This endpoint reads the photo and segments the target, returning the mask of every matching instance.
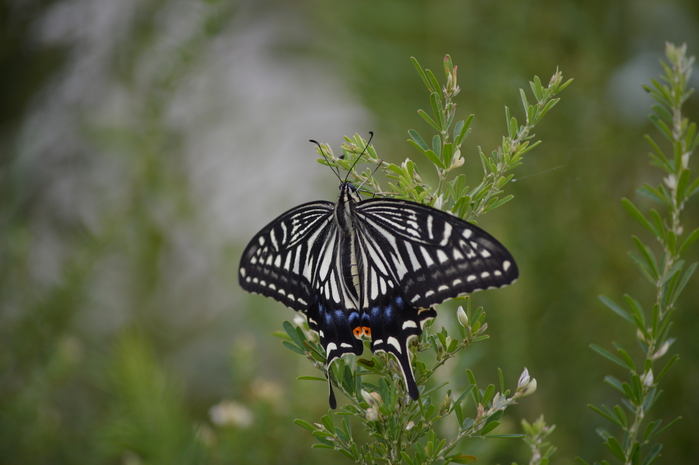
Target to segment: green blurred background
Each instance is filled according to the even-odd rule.
[[[431,134],[415,110],[429,107],[427,92],[408,59],[413,56],[441,77],[442,58],[448,52],[459,67],[461,119],[475,112],[473,132],[462,149],[471,186],[481,179],[477,148],[496,149],[505,130],[504,105],[521,119],[518,89],[536,74],[546,82],[557,67],[574,82],[535,131],[544,143],[526,157],[509,189],[516,199],[481,220],[481,224],[508,245],[520,264],[521,279],[510,289],[473,296],[476,304],[487,305],[490,338],[445,367],[442,375],[460,389],[467,385],[464,368],[472,368],[481,383],[497,383],[497,366],[512,387],[524,366],[538,379],[539,391],[508,411],[499,432],[518,432],[521,417],[532,421],[541,413],[558,428],[550,440],[559,447],[553,463],[569,463],[578,454],[588,460],[608,458],[594,428],[611,426],[585,407],[588,403],[615,405],[619,397],[601,379],[626,374],[587,348],[591,342],[609,348],[614,340],[634,348],[634,329],[600,304],[599,293],[617,300],[627,291],[646,304],[654,295],[628,257],[632,233],[650,240],[626,214],[618,201],[624,195],[649,208],[635,193],[636,186],[661,182],[659,171],[649,167],[644,133],[656,134],[647,121],[651,102],[640,86],[658,75],[665,41],[688,44],[689,54],[699,54],[699,3],[694,0],[660,1],[433,1],[1,0],[0,5],[0,322],[0,464],[297,464],[348,463],[339,453],[311,450],[311,434],[291,423],[295,417],[317,422],[327,408],[325,384],[296,380],[296,376],[317,374],[306,361],[287,350],[271,334],[295,314],[275,302],[243,293],[237,285],[238,257],[250,236],[277,214],[303,201],[336,197],[336,177],[316,163],[310,137],[338,147],[344,134],[375,132],[375,145],[381,157],[396,163],[420,155],[406,143],[408,128]],[[665,393],[654,409],[654,418],[684,418],[663,436],[663,463],[699,463],[699,318],[699,287],[695,276],[681,299],[672,331],[680,358],[663,383]],[[480,455],[479,463],[528,462],[523,442],[467,441],[463,450]],[[697,199],[685,212],[687,230],[699,227]],[[453,325],[453,306],[444,305],[436,324]],[[697,96],[686,105],[687,116],[699,121]],[[691,263],[699,258],[696,244],[686,258]]]

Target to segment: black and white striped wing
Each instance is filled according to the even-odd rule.
[[[397,199],[369,199],[358,203],[356,209],[358,234],[362,237],[361,241],[372,245],[367,255],[368,263],[364,295],[365,301],[373,301],[376,295],[382,293],[384,280],[390,280],[400,289],[410,305],[420,308],[426,308],[458,296],[482,290],[502,287],[512,283],[518,278],[518,269],[510,252],[492,236],[475,225],[442,211],[424,205]]]
[[[336,228],[332,221],[333,203],[325,201],[318,201],[304,204],[288,211],[274,220],[261,230],[250,242],[243,253],[239,269],[239,283],[246,291],[271,297],[289,307],[304,312],[314,303],[316,294],[312,284],[318,263],[318,254],[313,252],[322,247]]]
[[[400,363],[408,392],[413,399],[417,399],[419,394],[410,363],[407,345],[409,339],[421,334],[425,321],[436,316],[435,310],[430,307],[451,298],[480,290],[505,286],[513,282],[518,277],[518,270],[510,253],[494,238],[476,226],[439,210],[416,203],[393,199],[370,199],[358,203],[355,209],[355,221],[362,288],[359,297],[364,319],[371,328],[372,350],[392,353]]]
[[[288,306],[305,314],[310,327],[319,334],[322,346],[326,351],[327,367],[336,359],[347,353],[360,355],[364,349],[359,335],[355,336],[354,329],[360,326],[360,314],[356,300],[344,282],[342,261],[346,254],[347,238],[340,233],[333,215],[334,203],[320,201],[302,205],[283,214],[265,227],[253,238],[244,251],[239,268],[239,283],[247,291],[271,297]],[[330,385],[330,404],[334,409],[336,405],[334,394]]]

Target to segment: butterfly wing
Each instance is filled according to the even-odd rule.
[[[305,203],[284,213],[264,227],[249,243],[243,253],[239,269],[239,285],[248,292],[260,294],[273,298],[293,309],[306,312],[315,299],[315,294],[312,283],[317,266],[317,256],[311,252],[323,245],[334,228],[332,221],[333,203],[324,201]]]
[[[378,246],[369,258],[373,262],[384,264],[376,267],[377,272],[393,279],[411,304],[419,308],[426,308],[452,298],[481,290],[503,287],[514,282],[518,276],[518,268],[510,252],[492,236],[480,228],[448,213],[417,203],[395,199],[368,199],[358,204],[356,209],[363,236]],[[374,287],[369,287],[368,294],[375,293]]]
[[[455,297],[480,290],[504,286],[513,282],[519,276],[513,257],[497,240],[481,229],[463,220],[436,209],[416,203],[394,199],[369,199],[358,203],[355,209],[357,238],[362,278],[360,305],[364,319],[368,319],[372,335],[372,350],[392,353],[399,361],[410,396],[415,400],[419,396],[408,354],[407,343],[410,338],[420,335],[425,321],[436,316],[436,312],[430,307]]]
[[[356,300],[346,286],[342,274],[343,246],[346,242],[333,217],[334,203],[319,201],[302,205],[283,214],[263,228],[251,241],[246,248],[241,259],[239,271],[239,283],[245,290],[270,297],[306,315],[310,328],[318,333],[326,353],[328,367],[336,359],[347,353],[362,354],[363,342],[355,336],[352,330],[359,325],[360,314]],[[330,390],[330,403],[333,409],[336,404],[331,385]]]

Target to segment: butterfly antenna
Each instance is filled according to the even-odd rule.
[[[310,140],[308,141],[316,145],[319,149],[322,155],[328,164],[331,170],[342,183],[343,181],[339,172],[339,167],[336,172],[336,170],[331,163],[320,143],[315,140]]]
[[[367,152],[368,147],[372,140],[374,135],[373,131],[369,131],[370,137],[366,144],[364,148],[357,158],[351,166],[347,173],[347,175],[345,179],[345,182],[347,182],[349,175],[361,159],[362,155]]]
[[[382,165],[383,164],[383,160],[379,160],[378,164],[371,173],[369,177],[368,177],[357,187],[357,191],[360,191],[362,186],[371,178]],[[372,192],[364,191],[367,193],[371,193]]]

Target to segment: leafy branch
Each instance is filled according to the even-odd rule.
[[[474,463],[476,457],[457,451],[465,438],[517,437],[525,439],[532,449],[532,464],[545,464],[555,449],[550,447],[544,451],[543,439],[553,430],[541,419],[533,425],[522,424],[528,434],[492,434],[505,410],[518,399],[535,391],[537,384],[525,368],[513,393],[506,388],[503,374],[499,369],[500,389],[492,385],[479,389],[474,373],[467,369],[469,384],[462,392],[449,389],[440,404],[434,404],[431,395],[446,385],[429,386],[431,378],[442,365],[472,344],[487,338],[483,308],[471,309],[471,299],[467,298],[457,312],[459,336],[454,338],[444,329],[433,331],[429,322],[421,335],[410,343],[415,378],[422,395],[417,402],[409,401],[399,366],[391,356],[379,352],[370,359],[338,359],[326,370],[324,350],[304,319],[300,317],[295,326],[286,321],[283,332],[277,333],[287,348],[308,358],[325,377],[303,376],[303,380],[329,382],[349,400],[337,413],[331,411],[316,424],[297,419],[297,424],[311,431],[318,441],[316,448],[336,450],[358,463],[419,464]],[[511,170],[521,164],[523,155],[537,145],[532,130],[559,100],[555,96],[569,84],[558,70],[545,88],[537,76],[529,85],[537,103],[530,104],[525,92],[520,90],[526,123],[521,126],[505,107],[507,134],[502,140],[502,145],[487,155],[478,149],[484,172],[482,181],[474,188],[467,187],[464,173],[453,175],[454,171],[463,165],[461,146],[470,132],[474,115],[456,122],[457,70],[448,54],[444,61],[445,85],[441,86],[432,71],[422,68],[413,57],[412,62],[429,91],[432,116],[423,110],[417,112],[436,132],[429,146],[416,130],[409,130],[409,141],[434,167],[439,178],[435,188],[423,182],[413,161],[408,159],[398,165],[381,160],[372,146],[358,134],[345,138],[341,156],[336,156],[327,144],[318,144],[319,163],[347,172],[347,179],[367,193],[378,195],[389,195],[430,205],[471,220],[509,201],[513,196],[502,196],[504,187],[512,178]],[[456,419],[458,428],[452,439],[440,438],[435,431],[436,423],[449,417]],[[360,443],[355,439],[350,418],[358,419],[374,442]],[[384,190],[374,174],[380,168],[388,181],[388,191]],[[425,351],[434,351],[435,357],[430,366],[418,356]],[[360,161],[373,166],[360,171],[356,166]]]
[[[629,254],[655,291],[655,298],[649,313],[632,295],[623,295],[627,309],[605,296],[599,298],[609,308],[635,327],[637,340],[641,349],[641,362],[637,364],[629,352],[618,343],[614,343],[616,354],[594,344],[590,347],[598,353],[629,371],[629,380],[623,382],[612,375],[605,377],[605,381],[622,395],[621,406],[590,406],[591,409],[620,428],[622,434],[618,437],[599,427],[598,433],[614,456],[620,463],[649,465],[659,458],[662,444],[651,444],[656,437],[681,418],[675,418],[663,427],[660,419],[646,422],[648,413],[661,394],[659,383],[680,355],[672,354],[662,366],[657,366],[658,362],[666,356],[675,339],[669,336],[677,300],[696,269],[697,263],[687,266],[681,256],[693,242],[699,239],[699,227],[682,239],[683,231],[681,213],[690,198],[699,192],[699,176],[692,181],[689,164],[692,154],[699,144],[696,125],[682,115],[682,107],[694,90],[686,88],[695,58],[686,56],[686,45],[679,47],[667,43],[666,48],[667,63],[662,62],[665,74],[660,81],[652,79],[651,86],[643,86],[656,101],[650,120],[672,147],[667,153],[651,136],[645,136],[652,149],[650,154],[651,164],[664,172],[663,183],[656,187],[646,184],[637,190],[640,195],[662,206],[666,211],[665,218],[653,207],[646,216],[630,199],[622,199],[623,206],[638,223],[650,232],[659,245],[659,253],[637,237],[632,237],[637,250]],[[644,456],[645,446],[651,446]]]

